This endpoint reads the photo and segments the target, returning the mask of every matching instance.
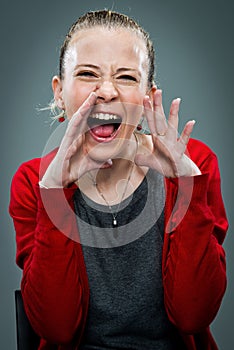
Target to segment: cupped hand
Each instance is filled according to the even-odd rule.
[[[89,155],[84,146],[85,137],[85,133],[87,130],[87,120],[97,99],[97,96],[93,91],[69,121],[66,131],[56,155],[46,171],[40,183],[43,186],[50,188],[67,187],[75,182],[87,172],[102,167],[107,167],[111,165],[107,163],[105,164],[97,162],[89,157]]]
[[[161,173],[166,177],[192,176],[202,174],[196,165],[185,153],[187,144],[191,135],[195,121],[188,121],[185,126],[180,136],[178,136],[178,117],[180,102],[179,98],[173,100],[171,104],[168,120],[166,119],[162,103],[162,91],[157,89],[153,94],[152,102],[147,95],[144,100],[145,115],[151,132],[152,143],[153,147],[152,152],[144,148],[143,153],[137,155],[135,159],[136,164],[140,166],[146,166],[156,170]]]

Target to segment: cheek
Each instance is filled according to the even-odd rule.
[[[121,102],[123,102],[136,105],[143,105],[143,101],[145,94],[143,91],[139,91],[139,89],[135,89],[132,87],[118,87],[118,92]]]
[[[137,91],[132,91],[121,96],[123,96],[122,102],[124,103],[124,104],[128,122],[135,126],[138,122],[144,111],[143,102],[145,95],[146,94],[141,91],[140,93],[137,89]]]
[[[132,105],[130,109],[129,114],[128,120],[127,122],[129,126],[134,128],[135,129],[139,122],[139,121],[143,114],[143,106],[141,105]]]
[[[64,96],[64,101],[66,113],[68,118],[71,118],[72,116],[80,107],[88,97],[92,91],[93,91],[91,87],[80,87],[72,86],[66,91],[65,89]]]
[[[135,129],[139,123],[139,121],[143,114],[144,110],[143,105],[139,102],[141,101],[135,101],[135,103],[125,103],[124,106],[126,117],[125,122],[124,120],[125,128],[123,129],[127,129],[126,128],[131,131]]]

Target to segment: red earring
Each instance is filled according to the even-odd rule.
[[[140,124],[137,125],[137,130],[140,131],[142,130],[142,125]]]
[[[59,114],[58,121],[61,123],[65,121],[65,113],[64,109],[60,115]]]

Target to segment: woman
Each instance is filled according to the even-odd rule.
[[[219,170],[215,154],[204,144],[190,138],[195,121],[188,122],[178,138],[178,117],[180,98],[172,101],[168,122],[165,117],[162,104],[162,92],[154,85],[154,50],[148,35],[136,22],[124,15],[108,11],[98,11],[85,14],[71,28],[61,49],[59,75],[52,78],[55,106],[61,109],[60,121],[66,115],[69,123],[59,148],[40,159],[34,159],[21,165],[12,181],[10,212],[15,224],[17,245],[17,264],[24,270],[21,287],[25,308],[32,326],[41,338],[40,349],[218,349],[208,328],[218,310],[226,288],[225,257],[222,245],[228,225],[221,195]],[[147,134],[141,124],[142,117],[147,120],[150,130]]]

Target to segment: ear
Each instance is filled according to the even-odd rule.
[[[150,98],[151,102],[153,100],[153,96],[157,89],[157,86],[155,85],[153,85],[150,90],[149,90],[147,94]]]
[[[62,82],[59,76],[54,76],[52,80],[52,87],[54,95],[54,97],[57,107],[61,109],[64,109],[63,92]]]

